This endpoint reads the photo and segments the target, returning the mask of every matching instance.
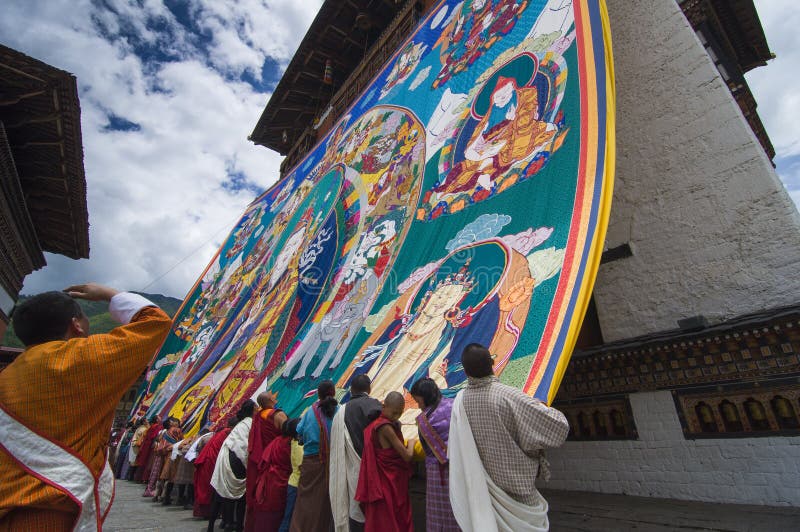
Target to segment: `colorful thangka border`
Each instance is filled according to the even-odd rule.
[[[352,377],[365,372],[372,378],[375,397],[396,389],[406,395],[409,420],[416,412],[407,390],[418,377],[432,377],[449,397],[467,384],[459,356],[466,345],[476,342],[490,347],[500,379],[548,402],[553,399],[575,343],[597,271],[610,209],[614,158],[614,90],[609,31],[604,3],[599,0],[441,0],[340,120],[303,161],[249,207],[190,293],[175,318],[172,330],[149,370],[132,415],[159,413],[180,418],[188,435],[223,424],[242,402],[268,388],[278,393],[280,407],[297,416],[313,401],[317,384],[331,378],[343,395]]]

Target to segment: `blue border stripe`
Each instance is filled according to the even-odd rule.
[[[596,227],[601,195],[604,188],[604,171],[606,138],[607,106],[605,52],[605,44],[598,0],[590,0],[588,8],[589,22],[594,56],[598,110],[598,141],[597,162],[593,195],[589,221],[590,234],[587,234],[586,244],[583,251],[576,281],[577,285],[584,277],[589,254],[596,234]],[[574,290],[571,295],[566,314],[571,318],[563,323],[546,369],[540,382],[540,387],[535,391],[535,396],[546,399],[552,386],[552,379],[556,368],[562,356],[567,334],[571,325],[575,320],[574,312],[581,289]]]

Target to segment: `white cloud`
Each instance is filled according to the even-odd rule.
[[[44,3],[15,0],[5,3],[0,25],[0,42],[77,76],[80,91],[90,225],[91,259],[78,261],[47,254],[48,266],[26,278],[24,293],[61,288],[72,283],[93,280],[128,289],[141,289],[181,297],[189,290],[247,204],[255,198],[254,187],[265,189],[277,179],[280,156],[246,140],[270,95],[238,79],[244,71],[260,82],[262,64],[268,58],[285,67],[322,2],[193,0],[188,7],[189,20],[179,20],[161,0],[92,2],[65,0]],[[108,131],[109,113],[138,125],[131,131]],[[231,174],[245,178],[245,187],[232,187]],[[187,27],[200,28],[202,34],[192,33]]]
[[[768,62],[767,66],[756,69],[745,75],[758,104],[758,111],[776,150],[775,161],[778,173],[786,186],[796,205],[800,205],[800,164],[796,161],[800,153],[800,128],[797,124],[797,118],[800,114],[800,84],[796,75],[800,68],[800,34],[797,30],[800,25],[800,8],[794,0],[756,0],[755,4],[770,47],[777,58]]]
[[[203,29],[211,31],[214,37],[211,47],[211,59],[215,67],[238,74],[246,70],[259,76],[265,57],[273,58],[285,67],[293,54],[299,41],[322,4],[322,0],[276,0],[269,2],[261,0],[239,0],[222,2],[217,0],[197,0],[192,6]]]

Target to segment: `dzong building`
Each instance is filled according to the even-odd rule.
[[[757,113],[757,105],[743,74],[766,64],[773,57],[752,0],[607,0],[616,77],[617,155],[615,191],[604,254],[583,329],[555,403],[569,418],[572,430],[566,445],[549,453],[552,475],[549,488],[745,504],[800,506],[800,215],[773,169],[774,150]],[[389,0],[326,0],[285,72],[250,137],[253,142],[283,154],[282,175],[292,169],[332,127],[437,2]]]

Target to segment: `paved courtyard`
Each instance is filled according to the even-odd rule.
[[[141,484],[117,480],[115,498],[110,512],[104,524],[103,531],[154,531],[197,532],[207,530],[207,521],[193,518],[191,510],[185,510],[176,505],[166,507],[152,501],[152,499],[141,497],[145,487]]]
[[[555,532],[598,531],[645,531],[649,532],[702,530],[707,531],[764,531],[775,532],[800,530],[800,509],[794,508],[730,505],[590,493],[542,490],[550,505],[551,530]],[[206,530],[206,522],[192,517],[192,513],[177,506],[165,507],[142,497],[143,486],[121,480],[117,485],[115,500],[104,528],[107,531],[157,531],[198,532]]]
[[[655,532],[678,531],[734,531],[795,532],[800,530],[800,508],[775,507],[706,503],[700,502],[578,492],[541,490],[550,505],[549,515],[552,531],[640,531]]]

